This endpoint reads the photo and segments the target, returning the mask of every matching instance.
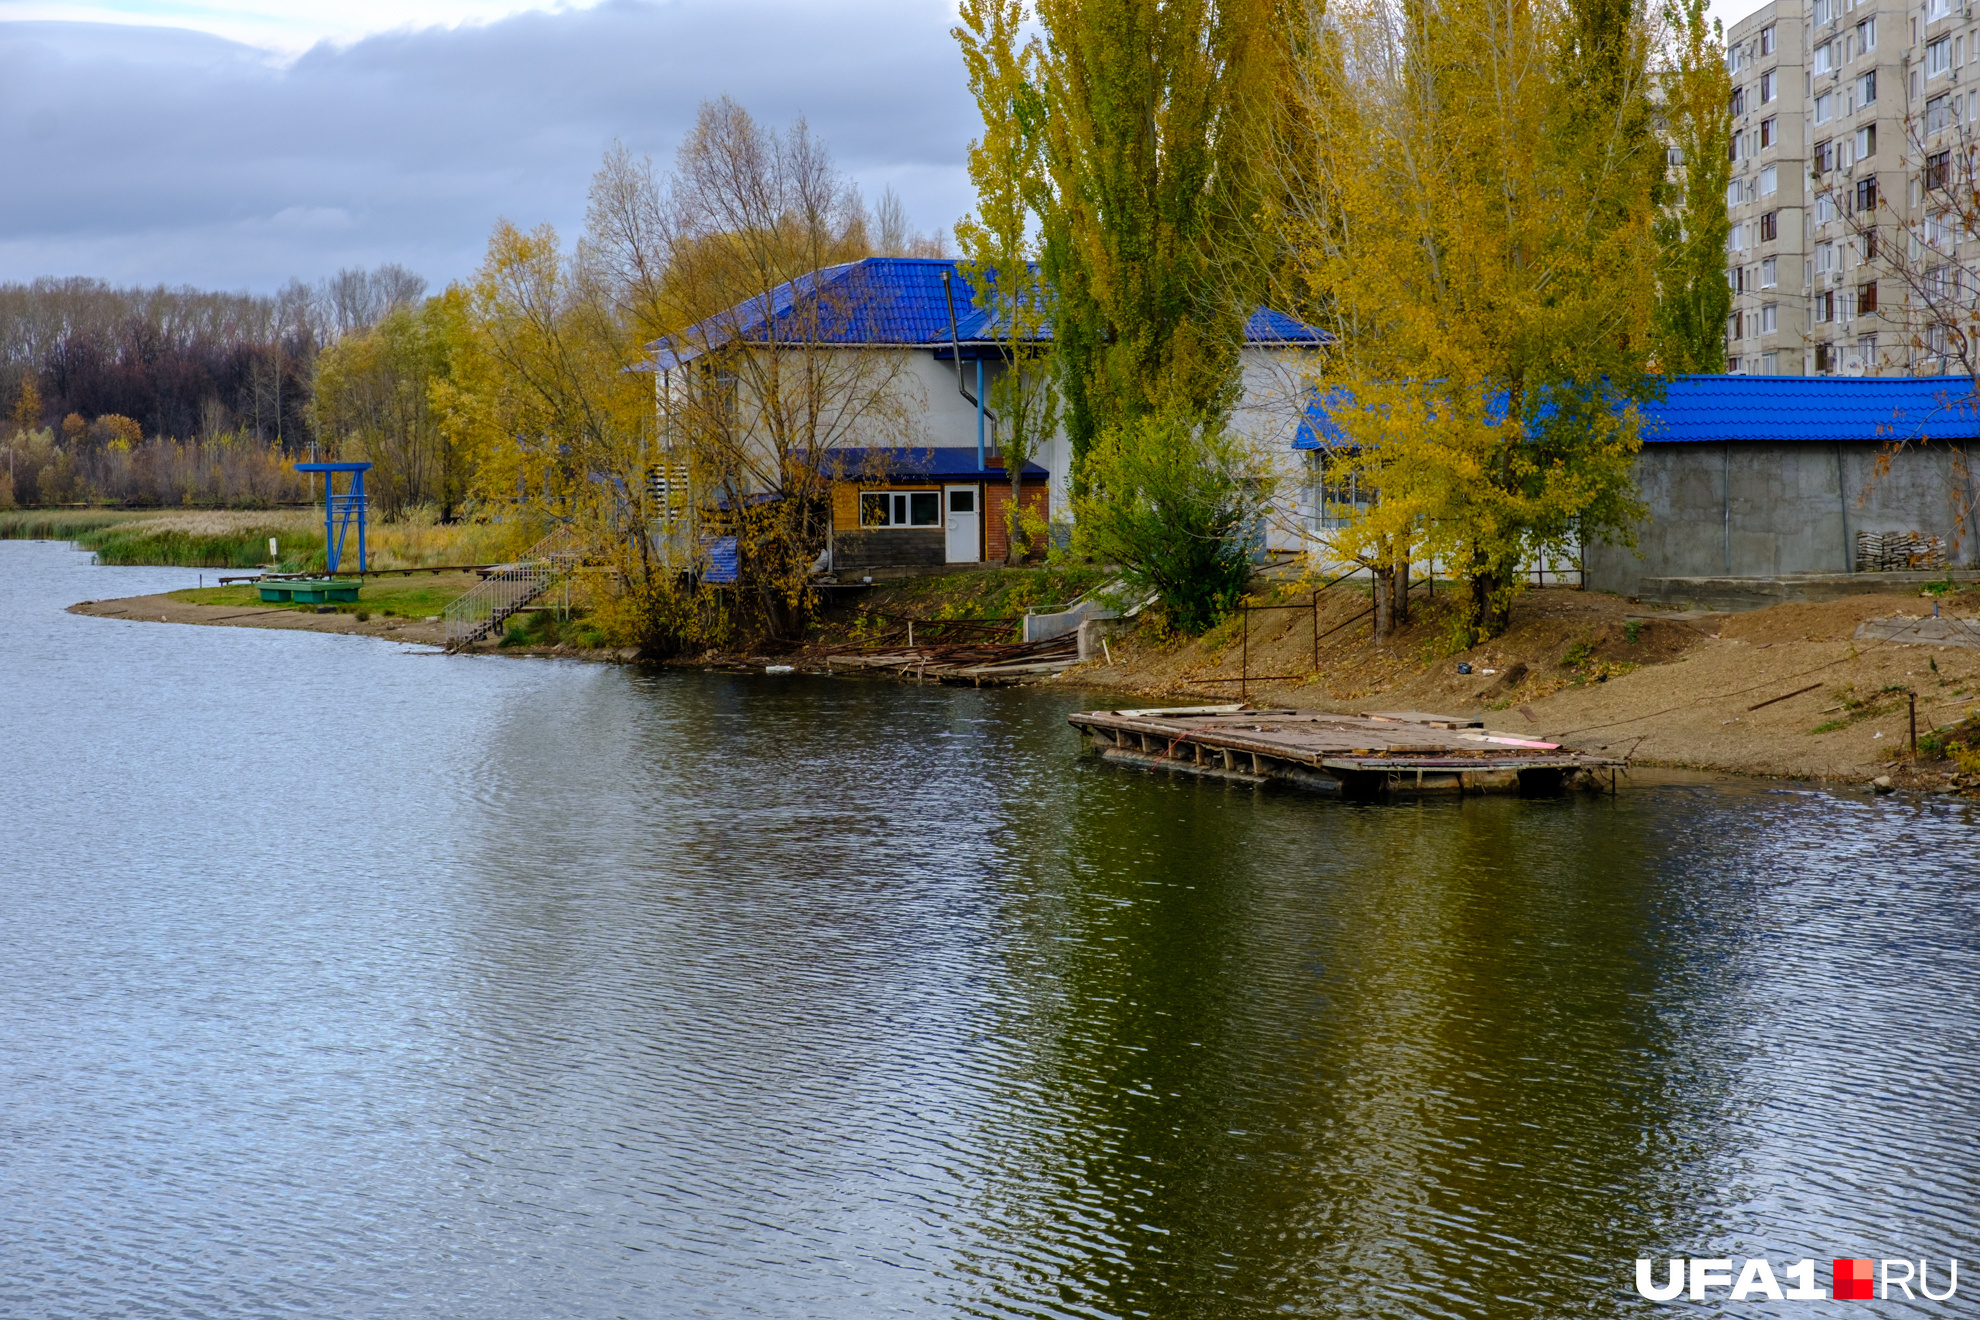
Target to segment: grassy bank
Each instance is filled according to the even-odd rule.
[[[338,604],[337,612],[421,619],[442,615],[447,604],[471,588],[478,579],[473,574],[439,574],[428,576],[368,579],[362,586],[359,601]],[[243,609],[283,607],[264,606],[255,587],[238,585],[218,588],[190,589],[169,593],[172,600],[201,605],[236,607]],[[315,604],[289,607],[304,612],[316,612]]]
[[[280,511],[222,511],[28,510],[0,513],[0,539],[68,540],[95,553],[102,564],[248,569],[269,565],[268,542],[273,537],[278,546],[277,570],[287,572],[321,571],[328,564],[320,511],[300,509]],[[373,524],[366,533],[369,565],[379,569],[502,562],[534,540],[529,530],[501,524],[443,524],[406,522]],[[355,567],[356,541],[354,530],[344,542],[346,566]]]

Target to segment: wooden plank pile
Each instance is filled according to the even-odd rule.
[[[1591,782],[1595,770],[1624,768],[1626,761],[1574,751],[1554,743],[1483,729],[1477,719],[1409,711],[1352,715],[1224,706],[1077,712],[1067,717],[1093,750],[1109,760],[1257,783],[1283,780],[1328,793],[1351,796],[1559,789],[1570,784]]]
[[[1068,637],[1033,643],[973,641],[914,644],[841,644],[819,647],[816,653],[829,669],[878,671],[922,681],[981,685],[1015,683],[1050,676],[1064,671],[1077,661],[1077,638]]]

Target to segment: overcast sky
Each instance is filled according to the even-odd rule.
[[[0,281],[61,274],[270,291],[292,276],[312,280],[346,266],[401,262],[439,286],[474,269],[496,217],[578,231],[590,175],[614,138],[667,164],[700,102],[726,93],[779,127],[801,112],[872,201],[892,183],[918,229],[946,228],[972,206],[962,155],[976,128],[945,0],[608,0],[594,6],[528,10],[496,0],[120,0],[73,4],[0,1]]]
[[[919,229],[946,228],[972,206],[962,155],[977,126],[952,38],[950,0],[608,0],[594,6],[527,7],[508,0],[0,0],[0,280],[76,274],[125,281],[270,291],[293,276],[311,281],[346,266],[401,262],[439,286],[474,269],[496,217],[577,231],[589,176],[614,138],[667,164],[698,103],[726,93],[772,124],[803,113],[871,200],[892,183]],[[1757,0],[1716,0],[1712,12],[1729,22],[1757,7]]]

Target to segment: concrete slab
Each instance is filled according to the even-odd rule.
[[[1856,630],[1855,637],[1860,640],[1879,640],[1908,645],[1927,645],[1980,650],[1980,620],[1943,617],[1910,618],[1866,619]]]
[[[1637,598],[1646,603],[1670,605],[1705,611],[1740,612],[1761,609],[1787,602],[1822,602],[1851,595],[1917,591],[1929,584],[1948,580],[1946,571],[1931,572],[1819,573],[1760,576],[1716,576],[1643,578]],[[1950,580],[1962,584],[1980,582],[1980,570],[1953,570]]]

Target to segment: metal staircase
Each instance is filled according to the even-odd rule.
[[[517,561],[485,571],[481,582],[447,605],[445,612],[446,650],[457,651],[498,631],[508,619],[569,578],[583,558],[569,527],[565,525],[530,547]]]

